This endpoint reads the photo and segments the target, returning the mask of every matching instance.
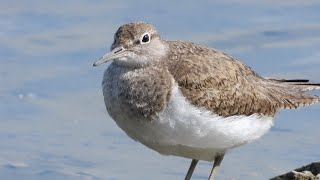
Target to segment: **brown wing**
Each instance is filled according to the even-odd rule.
[[[259,114],[263,115],[274,116],[277,111],[282,108],[296,108],[300,106],[307,105],[314,103],[319,102],[319,97],[302,93],[301,91],[308,89],[306,83],[287,83],[275,80],[270,80],[262,78],[248,67],[237,60],[221,52],[211,49],[189,43],[178,42],[169,42],[170,45],[179,50],[180,53],[171,52],[171,60],[168,64],[169,70],[177,82],[182,92],[192,104],[206,108],[222,116],[243,115]]]

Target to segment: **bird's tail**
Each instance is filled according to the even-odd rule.
[[[316,95],[304,93],[307,91],[314,90],[320,90],[320,83],[310,83],[309,80],[301,79],[294,79],[290,80],[280,79],[268,79],[270,83],[267,83],[270,85],[268,89],[270,94],[268,95],[272,98],[275,98],[279,104],[279,107],[282,108],[287,109],[291,109],[318,103],[320,102],[320,97]]]
[[[291,88],[296,89],[298,91],[302,91],[302,92],[306,91],[315,90],[320,90],[320,83],[310,83],[309,80],[303,79],[293,79],[289,80],[283,79],[269,79],[269,80],[280,83],[285,84],[291,86]]]

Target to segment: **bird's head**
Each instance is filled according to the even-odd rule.
[[[168,46],[165,42],[161,40],[160,35],[154,26],[150,24],[145,23],[141,22],[135,22],[133,23],[125,24],[120,27],[116,32],[114,36],[114,40],[111,46],[111,51],[103,56],[92,65],[97,66],[108,61],[112,60],[119,65],[129,67],[136,68],[145,66],[153,63],[158,61],[167,55],[168,50]]]

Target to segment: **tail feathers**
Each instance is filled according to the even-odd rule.
[[[268,80],[281,84],[289,86],[294,90],[299,91],[306,92],[304,91],[316,90],[320,90],[320,83],[310,83],[309,80],[303,79],[293,79],[289,80],[283,79],[268,79]]]
[[[307,83],[310,81],[306,79],[289,79],[291,80],[285,79],[280,79],[266,78],[273,81],[282,82],[287,82],[291,83],[289,82],[296,83]]]
[[[309,83],[309,80],[300,79],[290,80],[284,80],[268,79],[270,83],[269,90],[269,97],[274,100],[278,102],[277,105],[278,103],[279,108],[288,109],[297,109],[295,108],[311,105],[320,102],[320,97],[316,95],[310,94],[305,93],[305,91],[314,90],[320,90],[320,84],[318,83]]]
[[[295,109],[297,108],[306,106],[314,104],[320,102],[320,97],[316,96],[317,95],[305,94],[295,94],[293,95],[292,95],[285,97],[283,103],[282,108],[287,109]]]

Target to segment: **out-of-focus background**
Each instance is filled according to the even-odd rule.
[[[113,34],[121,24],[134,21],[145,21],[154,24],[160,31],[164,39],[171,39],[192,41],[222,50],[243,61],[263,76],[283,78],[305,78],[320,82],[320,0],[289,0],[279,1],[273,0],[257,1],[253,0],[205,1],[173,1],[165,0],[153,2],[145,0],[111,0],[107,1],[97,0],[44,1],[30,0],[0,0],[0,179],[18,180],[22,179],[43,180],[63,179],[72,180],[168,179],[183,179],[191,160],[178,157],[163,156],[128,138],[125,134],[106,113],[100,86],[103,72],[107,65],[92,68],[92,62],[108,51],[113,39]],[[233,150],[227,155],[218,174],[218,179],[266,179],[320,159],[320,104],[297,110],[285,110],[280,113],[274,127],[269,134],[256,142]],[[201,162],[194,173],[193,179],[206,179],[213,163]]]

